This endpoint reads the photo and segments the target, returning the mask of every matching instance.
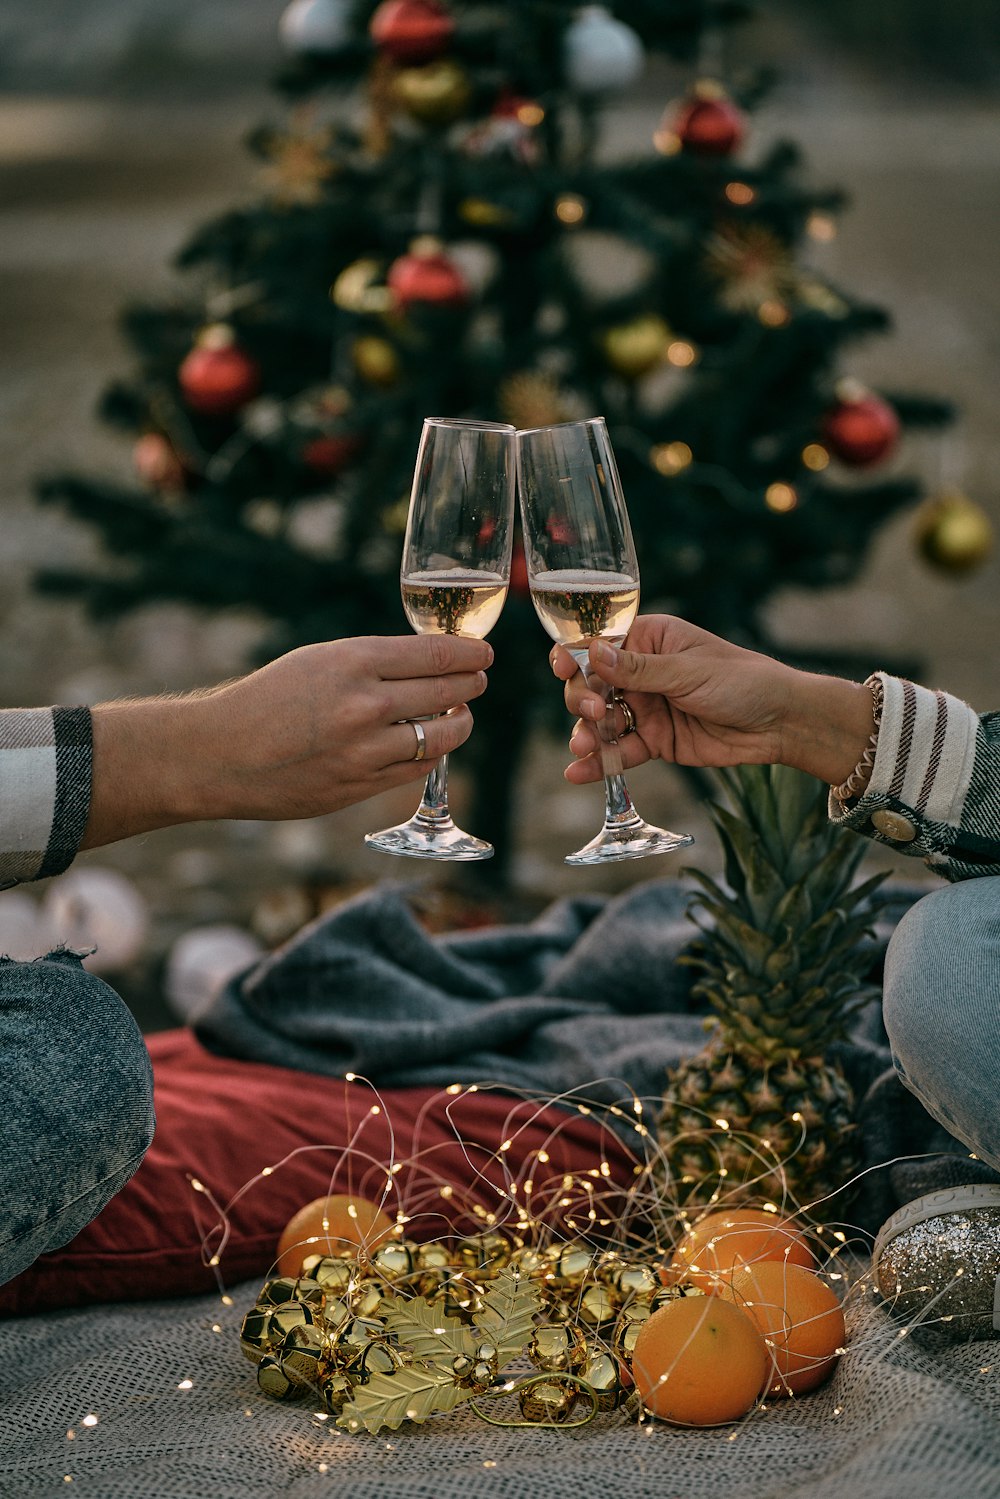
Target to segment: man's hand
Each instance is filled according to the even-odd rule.
[[[82,847],[91,847],[161,826],[215,818],[282,819],[310,817],[334,811],[396,786],[421,780],[440,756],[458,748],[471,733],[472,716],[467,704],[483,692],[493,649],[484,641],[444,635],[407,636],[396,638],[368,637],[311,645],[289,653],[243,679],[197,694],[100,705],[93,710],[94,778],[90,817]],[[416,762],[417,736],[408,719],[423,719],[427,756]]]

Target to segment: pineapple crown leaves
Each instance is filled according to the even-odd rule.
[[[849,1017],[875,994],[861,979],[871,959],[863,940],[881,903],[872,898],[884,875],[851,884],[866,847],[828,823],[825,792],[806,774],[778,766],[744,766],[719,774],[733,809],[716,804],[710,809],[724,853],[726,887],[698,870],[688,871],[700,887],[689,912],[703,934],[684,960],[704,972],[693,992],[721,1015],[724,1034],[769,1053],[821,1050],[844,1034]]]

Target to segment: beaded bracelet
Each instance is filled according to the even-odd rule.
[[[846,780],[837,786],[831,786],[831,795],[842,803],[860,796],[867,786],[872,774],[882,716],[884,691],[881,676],[872,673],[863,685],[869,688],[872,697],[873,717],[873,729],[866,747],[855,768]]]

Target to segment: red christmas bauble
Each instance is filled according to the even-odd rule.
[[[416,303],[431,304],[439,306],[460,306],[469,299],[470,287],[459,269],[439,248],[423,250],[415,247],[407,254],[398,258],[389,268],[386,281],[398,307],[403,310]]]
[[[841,400],[824,415],[821,431],[823,441],[832,454],[845,464],[860,467],[874,464],[886,457],[895,447],[900,431],[899,418],[891,405],[877,395],[866,394]]]
[[[693,94],[683,101],[670,122],[669,129],[677,138],[682,148],[693,153],[708,156],[726,156],[736,150],[743,141],[746,131],[745,115],[728,96],[720,92],[705,93],[696,90]]]
[[[182,363],[178,372],[178,379],[185,402],[193,410],[203,415],[220,416],[232,414],[254,397],[260,389],[261,372],[257,361],[238,345],[229,329],[212,327],[204,333]]]
[[[148,431],[138,438],[133,449],[133,462],[136,473],[143,482],[156,489],[175,492],[184,488],[189,472],[183,460],[170,440],[160,431]]]
[[[358,453],[361,445],[361,439],[355,435],[319,435],[307,442],[302,451],[302,461],[312,472],[325,477],[333,477],[344,469]]]
[[[377,47],[399,61],[408,63],[425,61],[440,55],[448,45],[454,30],[454,21],[438,0],[382,0],[371,18],[370,34]]]

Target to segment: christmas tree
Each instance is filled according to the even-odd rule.
[[[98,618],[167,598],[207,609],[254,606],[274,624],[264,654],[343,634],[405,631],[397,574],[417,437],[424,415],[465,415],[535,426],[602,413],[609,419],[642,566],[644,606],[668,608],[723,634],[768,649],[763,607],[776,586],[820,588],[854,578],[881,523],[920,492],[915,479],[868,473],[893,452],[902,427],[944,421],[948,408],[931,398],[866,390],[850,380],[849,346],[888,327],[887,315],[818,273],[814,248],[832,229],[841,194],[804,185],[798,151],[786,142],[753,152],[751,118],[764,86],[706,63],[748,8],[735,0],[619,0],[613,9],[566,0],[291,0],[279,28],[289,60],[278,82],[283,112],[249,139],[260,163],[261,199],[200,227],[179,256],[183,286],[176,302],[126,312],[137,369],[104,396],[103,416],[134,434],[137,483],[126,488],[72,475],[47,480],[40,492],[98,527],[113,559],[105,569],[52,568],[38,579],[42,589],[82,596]],[[497,660],[462,762],[482,791],[468,821],[497,847],[501,879],[519,756],[536,712],[562,713],[517,558],[510,597],[493,637]],[[659,103],[627,160],[601,152],[606,106],[621,99],[656,53],[686,69],[687,86]]]

